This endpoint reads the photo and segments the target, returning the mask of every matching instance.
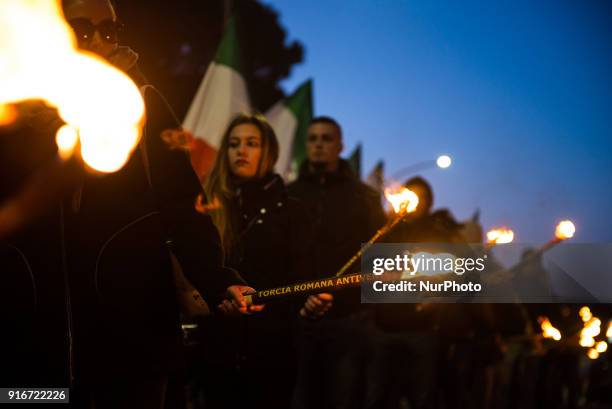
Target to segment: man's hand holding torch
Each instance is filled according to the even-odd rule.
[[[319,293],[321,294],[310,295],[306,301],[304,305],[300,310],[299,315],[304,318],[316,319],[322,317],[332,307],[333,303],[333,295],[329,293]]]
[[[226,293],[227,298],[218,305],[218,309],[226,315],[234,316],[239,315],[249,315],[254,312],[258,312],[264,309],[264,305],[259,305],[249,304],[244,296],[246,294],[251,294],[257,292],[252,287],[241,285],[234,285],[227,288]]]

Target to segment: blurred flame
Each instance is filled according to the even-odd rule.
[[[586,348],[588,347],[592,347],[595,345],[595,341],[594,338],[590,337],[584,337],[586,338],[581,337],[579,341],[579,345]]]
[[[608,323],[608,327],[606,332],[606,336],[611,343],[612,341],[612,321],[611,319]]]
[[[58,152],[60,157],[64,160],[66,160],[71,157],[75,147],[78,141],[78,131],[74,128],[69,125],[64,125],[56,132],[56,143],[58,147]]]
[[[79,134],[83,160],[92,168],[102,172],[112,172],[121,168],[128,160],[140,137],[144,114],[144,102],[138,89],[128,76],[93,54],[78,51],[73,33],[62,17],[58,0],[1,0],[0,5],[0,87],[2,91],[0,105],[18,102],[29,99],[43,100],[47,105],[57,107],[60,117]]]
[[[511,243],[514,238],[514,233],[512,230],[505,227],[501,227],[499,228],[494,228],[487,232],[486,236],[487,238],[487,243],[492,244],[502,244]]]
[[[579,314],[582,319],[583,322],[588,322],[590,319],[591,321],[592,315],[590,309],[588,306],[584,306],[579,310]]]
[[[398,188],[385,188],[385,196],[394,209],[395,213],[400,213],[405,212],[407,213],[414,212],[418,205],[419,199],[417,195],[412,191],[404,187]]]
[[[590,359],[594,360],[598,358],[599,357],[599,353],[595,349],[591,348],[587,353],[587,355]]]
[[[595,346],[595,348],[598,353],[602,353],[606,352],[607,348],[607,343],[604,341],[599,341]]]
[[[574,223],[569,220],[564,220],[559,223],[556,227],[555,233],[555,237],[559,240],[565,240],[573,237],[575,233],[576,229]]]
[[[601,333],[601,321],[597,318],[592,316],[589,320],[585,322],[583,328],[580,333],[580,337],[579,344],[583,347],[591,347],[595,345],[595,340],[593,339]],[[590,309],[589,312],[590,315]]]
[[[597,318],[596,317],[592,317],[585,325],[585,326],[583,330],[584,332],[585,330],[594,337],[599,335],[601,331],[601,321]]]
[[[544,338],[551,338],[558,342],[561,338],[561,334],[559,330],[553,327],[551,323],[547,317],[539,317],[538,320],[541,326],[542,334]]]
[[[14,122],[17,118],[17,111],[12,105],[0,104],[0,126],[5,126],[9,125]]]

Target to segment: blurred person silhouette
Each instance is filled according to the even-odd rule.
[[[162,96],[150,87],[145,91],[146,123],[140,147],[120,171],[103,176],[86,173],[80,164],[65,176],[64,194],[50,202],[36,220],[7,238],[0,246],[3,281],[0,291],[13,297],[2,297],[2,314],[6,316],[1,384],[15,386],[72,387],[70,398],[74,407],[119,408],[163,408],[167,379],[183,367],[179,315],[169,248],[178,260],[187,278],[212,305],[231,297],[228,313],[248,312],[243,293],[251,290],[236,272],[223,266],[219,236],[210,218],[195,211],[194,202],[201,189],[185,152],[170,149],[161,138],[162,131],[176,126],[176,121]],[[61,123],[56,112],[42,107],[28,122],[0,141],[11,149],[0,149],[1,161],[0,201],[4,201],[41,169],[41,165],[58,160],[54,135]],[[96,53],[130,74],[140,86],[144,80],[137,75],[136,54],[119,45],[117,17],[108,0],[65,0],[63,4],[65,17],[74,30],[80,47]],[[23,154],[18,158],[6,157],[11,153]]]

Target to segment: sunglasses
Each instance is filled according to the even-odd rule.
[[[123,24],[107,19],[95,25],[89,20],[85,18],[78,18],[67,21],[72,28],[77,38],[78,42],[85,43],[91,41],[96,31],[99,33],[103,41],[112,44],[116,44],[118,41],[118,35],[123,29]]]

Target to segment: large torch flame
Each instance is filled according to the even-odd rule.
[[[558,342],[561,338],[561,334],[559,330],[554,327],[551,323],[548,318],[544,317],[539,317],[538,321],[540,322],[543,338],[553,339]]]
[[[1,0],[0,5],[0,106],[0,122],[5,115],[7,105],[30,99],[37,99],[57,108],[60,116],[74,131],[61,129],[56,137],[57,143],[67,142],[68,131],[72,133],[69,139],[74,148],[76,142],[72,137],[77,131],[81,144],[81,156],[90,167],[101,172],[112,172],[121,168],[128,160],[140,137],[144,114],[144,102],[138,89],[128,76],[93,54],[78,51],[73,33],[63,19],[57,0]],[[60,146],[60,157],[67,152],[66,146]]]
[[[407,213],[414,212],[418,206],[419,200],[418,195],[405,187],[398,188],[385,188],[385,196],[393,208],[395,213],[399,214],[404,212]]]
[[[564,220],[559,223],[556,227],[555,233],[555,237],[559,240],[565,240],[573,237],[575,233],[576,229],[574,223],[569,220]]]
[[[486,236],[488,244],[504,244],[511,243],[514,239],[514,233],[512,230],[505,227],[501,227],[499,228],[494,228],[487,232]]]

